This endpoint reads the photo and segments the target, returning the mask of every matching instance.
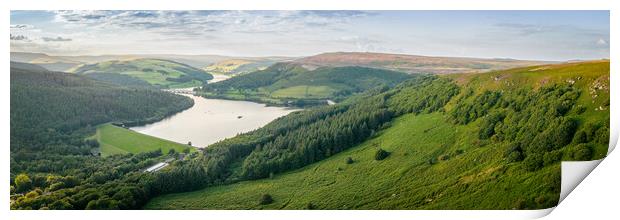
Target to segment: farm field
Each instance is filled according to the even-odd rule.
[[[100,149],[102,156],[107,156],[115,154],[138,153],[152,151],[159,149],[161,149],[164,154],[173,149],[177,152],[181,152],[188,147],[192,151],[196,151],[196,149],[187,145],[174,142],[142,134],[134,131],[109,124],[105,124],[97,128],[96,134],[92,138],[96,138],[100,145]]]
[[[108,74],[113,75],[120,74],[149,84],[155,87],[162,88],[185,88],[199,86],[204,82],[213,78],[212,75],[200,69],[192,67],[188,65],[168,60],[156,59],[146,59],[141,59],[123,60],[113,61],[109,61],[92,64],[83,65],[73,70],[74,73],[81,74],[88,76],[92,74]],[[124,79],[114,79],[106,78],[108,82],[116,84],[123,83]]]

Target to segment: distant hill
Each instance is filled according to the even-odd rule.
[[[408,78],[408,74],[389,70],[360,67],[324,67],[313,70],[308,70],[295,63],[277,63],[265,69],[238,76],[223,81],[203,86],[204,95],[224,98],[252,100],[276,104],[294,103],[300,101],[299,105],[306,105],[305,101],[320,101],[325,102],[325,99],[340,100],[352,94],[381,86],[386,86],[390,87]]]
[[[275,62],[294,59],[287,57],[238,57],[215,55],[189,55],[167,54],[133,54],[111,55],[86,55],[64,56],[58,56],[41,53],[19,52],[11,52],[11,61],[40,64],[46,66],[49,70],[71,72],[72,68],[76,67],[82,64],[90,64],[118,60],[116,61],[132,60],[145,58],[152,59],[164,59],[189,65],[196,68],[207,68],[210,66],[216,67],[221,66],[220,62],[226,63],[237,60],[242,60],[251,65],[241,65],[239,70],[230,72],[232,74],[251,72],[269,66]],[[228,71],[219,73],[216,68],[214,74],[228,74]]]
[[[127,77],[131,77],[134,82],[129,85],[144,85],[147,83],[153,86],[161,88],[176,88],[200,86],[205,82],[213,78],[212,75],[200,69],[184,64],[168,60],[156,59],[133,59],[135,60],[109,61],[92,64],[86,64],[76,68],[73,72],[77,74],[83,74],[101,80],[121,85],[127,83]]]
[[[10,61],[10,67],[12,68],[16,68],[25,70],[36,71],[48,71],[48,70],[38,65],[34,64],[19,62]]]
[[[45,68],[51,71],[61,71],[65,72],[81,64],[81,62],[76,61],[60,57],[50,56],[46,54],[40,53],[11,52],[10,56],[12,61],[18,62],[35,64]]]
[[[218,62],[212,64],[204,68],[207,71],[213,74],[230,75],[239,75],[265,69],[270,66],[278,62],[291,60],[291,58],[283,57],[267,57],[263,58],[248,58],[228,59]]]
[[[325,66],[361,66],[387,69],[411,73],[454,74],[452,73],[475,72],[482,72],[526,66],[538,65],[552,63],[543,61],[530,61],[507,59],[489,59],[471,58],[449,57],[437,57],[397,54],[376,53],[354,52],[337,52],[333,53],[327,53],[301,58],[294,61],[303,65],[307,68],[315,68]]]

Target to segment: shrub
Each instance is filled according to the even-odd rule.
[[[434,158],[434,157],[430,159],[429,158],[428,163],[429,165],[433,165],[437,163],[437,161],[438,163],[437,158]]]
[[[523,160],[524,158],[523,151],[519,143],[514,142],[510,144],[504,155],[509,163],[518,162]]]
[[[375,154],[375,160],[382,160],[389,156],[390,153],[380,148],[379,148]]]
[[[54,191],[65,188],[65,183],[63,182],[56,182],[58,183],[53,183],[53,184],[49,186],[49,191]]]
[[[531,171],[535,171],[543,167],[543,159],[541,155],[536,153],[534,153],[529,155],[525,158],[524,163],[526,170]]]
[[[571,153],[571,159],[579,161],[584,161],[589,160],[592,158],[593,154],[591,147],[587,144],[580,144],[576,146],[575,147]]]
[[[445,154],[443,155],[441,155],[438,159],[441,161],[445,161],[449,159],[451,157],[449,155]]]
[[[550,191],[554,192],[559,194],[561,190],[561,172],[553,172],[550,174],[545,176],[543,180],[547,185],[548,186]]]
[[[306,204],[306,209],[311,210],[316,209],[316,206],[311,202],[310,202]]]
[[[479,135],[479,139],[487,139],[491,137],[495,134],[495,126],[505,118],[505,115],[502,113],[494,113],[487,116],[486,116],[480,126]]]
[[[25,192],[31,189],[32,187],[32,181],[27,174],[19,174],[15,179],[14,181],[16,190],[18,192]]]
[[[600,144],[607,145],[609,144],[609,134],[610,136],[609,128],[605,126],[602,126],[596,131],[595,136],[595,141]]]
[[[346,160],[346,164],[350,164],[354,163],[354,161],[351,157],[347,157]]]
[[[455,155],[459,155],[464,153],[464,150],[460,149],[458,149],[455,151]]]
[[[550,165],[561,160],[562,156],[562,152],[560,151],[554,151],[546,153],[543,156],[543,165],[546,166]]]
[[[575,109],[577,110],[575,110],[577,114],[581,114],[585,112],[586,111],[586,107],[581,105],[580,105]]]
[[[267,194],[263,194],[261,197],[261,198],[259,202],[260,205],[265,205],[273,203],[273,197],[272,199],[271,195]]]
[[[581,131],[576,132],[573,138],[573,143],[578,144],[582,143],[586,143],[588,141],[587,139],[587,135],[583,130],[579,130]]]

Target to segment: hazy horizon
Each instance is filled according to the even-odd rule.
[[[557,61],[609,59],[609,11],[11,11],[10,43],[12,52],[43,53],[54,56],[158,55],[210,55],[236,57],[302,57],[335,52],[360,52],[383,53],[429,56]]]

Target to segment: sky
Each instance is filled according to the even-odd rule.
[[[38,52],[56,55],[154,54],[202,54],[236,56],[307,56],[328,52],[374,52],[458,57],[504,58],[559,61],[568,60],[609,58],[610,28],[609,11],[10,11],[10,43],[12,52]]]

